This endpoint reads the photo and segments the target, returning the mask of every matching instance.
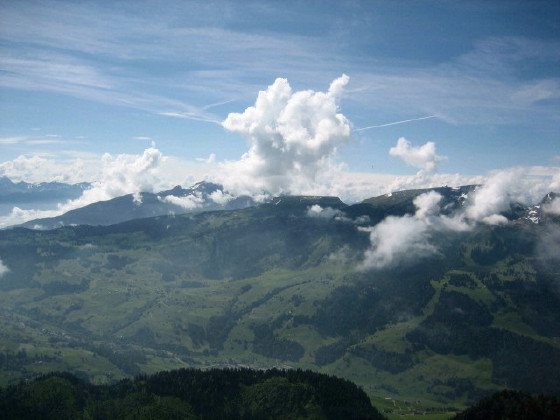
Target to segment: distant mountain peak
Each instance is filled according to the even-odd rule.
[[[190,187],[190,189],[206,193],[211,193],[216,191],[219,190],[223,191],[223,186],[219,184],[210,182],[208,181],[201,181],[197,183]]]

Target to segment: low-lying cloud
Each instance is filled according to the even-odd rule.
[[[200,195],[194,194],[186,196],[182,197],[179,197],[171,195],[160,198],[161,201],[167,202],[181,207],[187,210],[192,210],[203,206],[204,200]]]
[[[560,215],[560,198],[556,197],[551,202],[544,205],[543,206],[543,211],[546,213],[554,215]]]
[[[365,253],[363,261],[358,268],[362,269],[380,268],[392,265],[396,262],[412,260],[432,255],[438,252],[437,247],[430,243],[431,228],[433,223],[432,219],[440,212],[439,203],[443,197],[439,194],[432,191],[417,197],[414,202],[417,209],[414,215],[406,215],[401,217],[389,216],[376,225],[370,228],[361,228],[361,230],[369,232],[371,246]]]
[[[315,205],[310,206],[307,212],[308,217],[316,218],[320,218],[331,219],[337,216],[341,216],[343,214],[340,210],[329,207],[324,207],[324,208],[319,205],[315,204]]]
[[[442,197],[439,193],[431,191],[418,196],[414,201],[416,208],[415,214],[400,217],[390,216],[375,226],[361,229],[370,232],[370,246],[366,251],[359,268],[364,270],[389,266],[404,261],[409,261],[436,254],[439,252],[432,239],[435,233],[468,231],[480,223],[495,225],[507,223],[507,218],[500,213],[509,210],[512,203],[532,204],[538,196],[543,197],[545,190],[554,184],[544,182],[538,183],[532,182],[525,177],[525,171],[518,169],[511,169],[495,173],[482,185],[469,194],[463,206],[450,215],[441,214],[440,204]],[[554,200],[550,205],[553,213],[557,205]]]

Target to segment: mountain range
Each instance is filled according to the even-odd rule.
[[[0,215],[4,213],[9,213],[13,207],[40,209],[55,208],[58,203],[75,199],[81,196],[83,192],[91,187],[91,184],[85,182],[76,184],[69,184],[57,182],[28,183],[23,181],[15,182],[4,176],[0,178]]]
[[[221,185],[202,181],[186,189],[179,186],[156,194],[147,192],[143,192],[136,194],[129,194],[104,201],[96,202],[67,212],[59,216],[47,218],[35,219],[19,225],[23,227],[47,230],[64,226],[79,225],[110,225],[130,220],[169,214],[182,214],[195,211],[228,210],[244,208],[255,204],[253,199],[248,196],[234,197],[224,192]]]
[[[70,199],[79,197],[83,191],[91,187],[91,184],[84,182],[76,184],[70,184],[55,182],[29,183],[22,181],[16,183],[12,181],[7,177],[0,177],[0,202],[20,200],[38,201],[40,199]]]
[[[182,367],[305,368],[346,378],[358,383],[378,406],[391,401],[412,401],[419,407],[464,407],[500,389],[509,388],[535,393],[560,394],[560,259],[557,252],[559,219],[543,214],[541,205],[555,197],[549,194],[539,206],[514,205],[504,214],[510,221],[498,226],[480,224],[467,231],[444,231],[432,236],[435,253],[386,267],[359,269],[365,253],[371,247],[369,231],[387,217],[414,213],[414,200],[428,190],[413,190],[376,197],[349,206],[336,197],[278,196],[263,204],[232,210],[212,210],[137,219],[106,226],[71,226],[45,231],[16,228],[0,231],[0,323],[0,362],[3,384],[54,370],[65,370],[100,384],[124,377]],[[476,185],[457,188],[439,187],[442,212],[450,214],[463,206]]]

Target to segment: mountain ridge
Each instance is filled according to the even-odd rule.
[[[46,230],[71,225],[110,225],[135,219],[173,214],[184,214],[192,212],[240,209],[260,204],[248,196],[234,196],[225,191],[221,185],[205,181],[201,181],[188,188],[177,187],[154,194],[146,192],[125,195],[105,201],[96,202],[55,217],[35,219],[16,226]],[[273,197],[261,204],[271,203],[283,207],[291,205],[302,207],[315,205],[340,211],[350,218],[368,217],[373,225],[387,216],[402,216],[415,213],[416,207],[413,200],[420,195],[433,191],[441,195],[441,214],[448,215],[464,207],[470,194],[474,193],[479,185],[468,185],[459,187],[440,187],[400,191],[368,198],[359,203],[349,205],[341,201],[339,197],[285,195]],[[523,219],[536,223],[548,217],[542,211],[543,205],[551,201],[556,196],[550,192],[539,204],[530,206],[513,203],[508,210],[501,213],[511,221]]]

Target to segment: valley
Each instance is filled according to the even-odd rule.
[[[519,219],[502,226],[481,226],[469,232],[448,232],[437,236],[438,254],[392,267],[366,270],[357,269],[369,242],[367,232],[356,227],[368,225],[380,215],[403,214],[419,191],[388,209],[367,202],[350,206],[330,197],[282,197],[256,207],[229,211],[214,211],[134,220],[110,226],[75,226],[40,232],[21,228],[0,231],[0,256],[8,270],[0,279],[2,386],[54,370],[67,371],[98,384],[109,383],[122,378],[185,367],[209,368],[230,367],[308,369],[345,378],[357,383],[374,401],[413,401],[420,407],[465,407],[504,387],[556,395],[560,387],[560,331],[559,262],[535,253],[546,234],[557,227],[554,220],[539,224]],[[315,205],[338,210],[335,217],[310,217],[309,209]]]

